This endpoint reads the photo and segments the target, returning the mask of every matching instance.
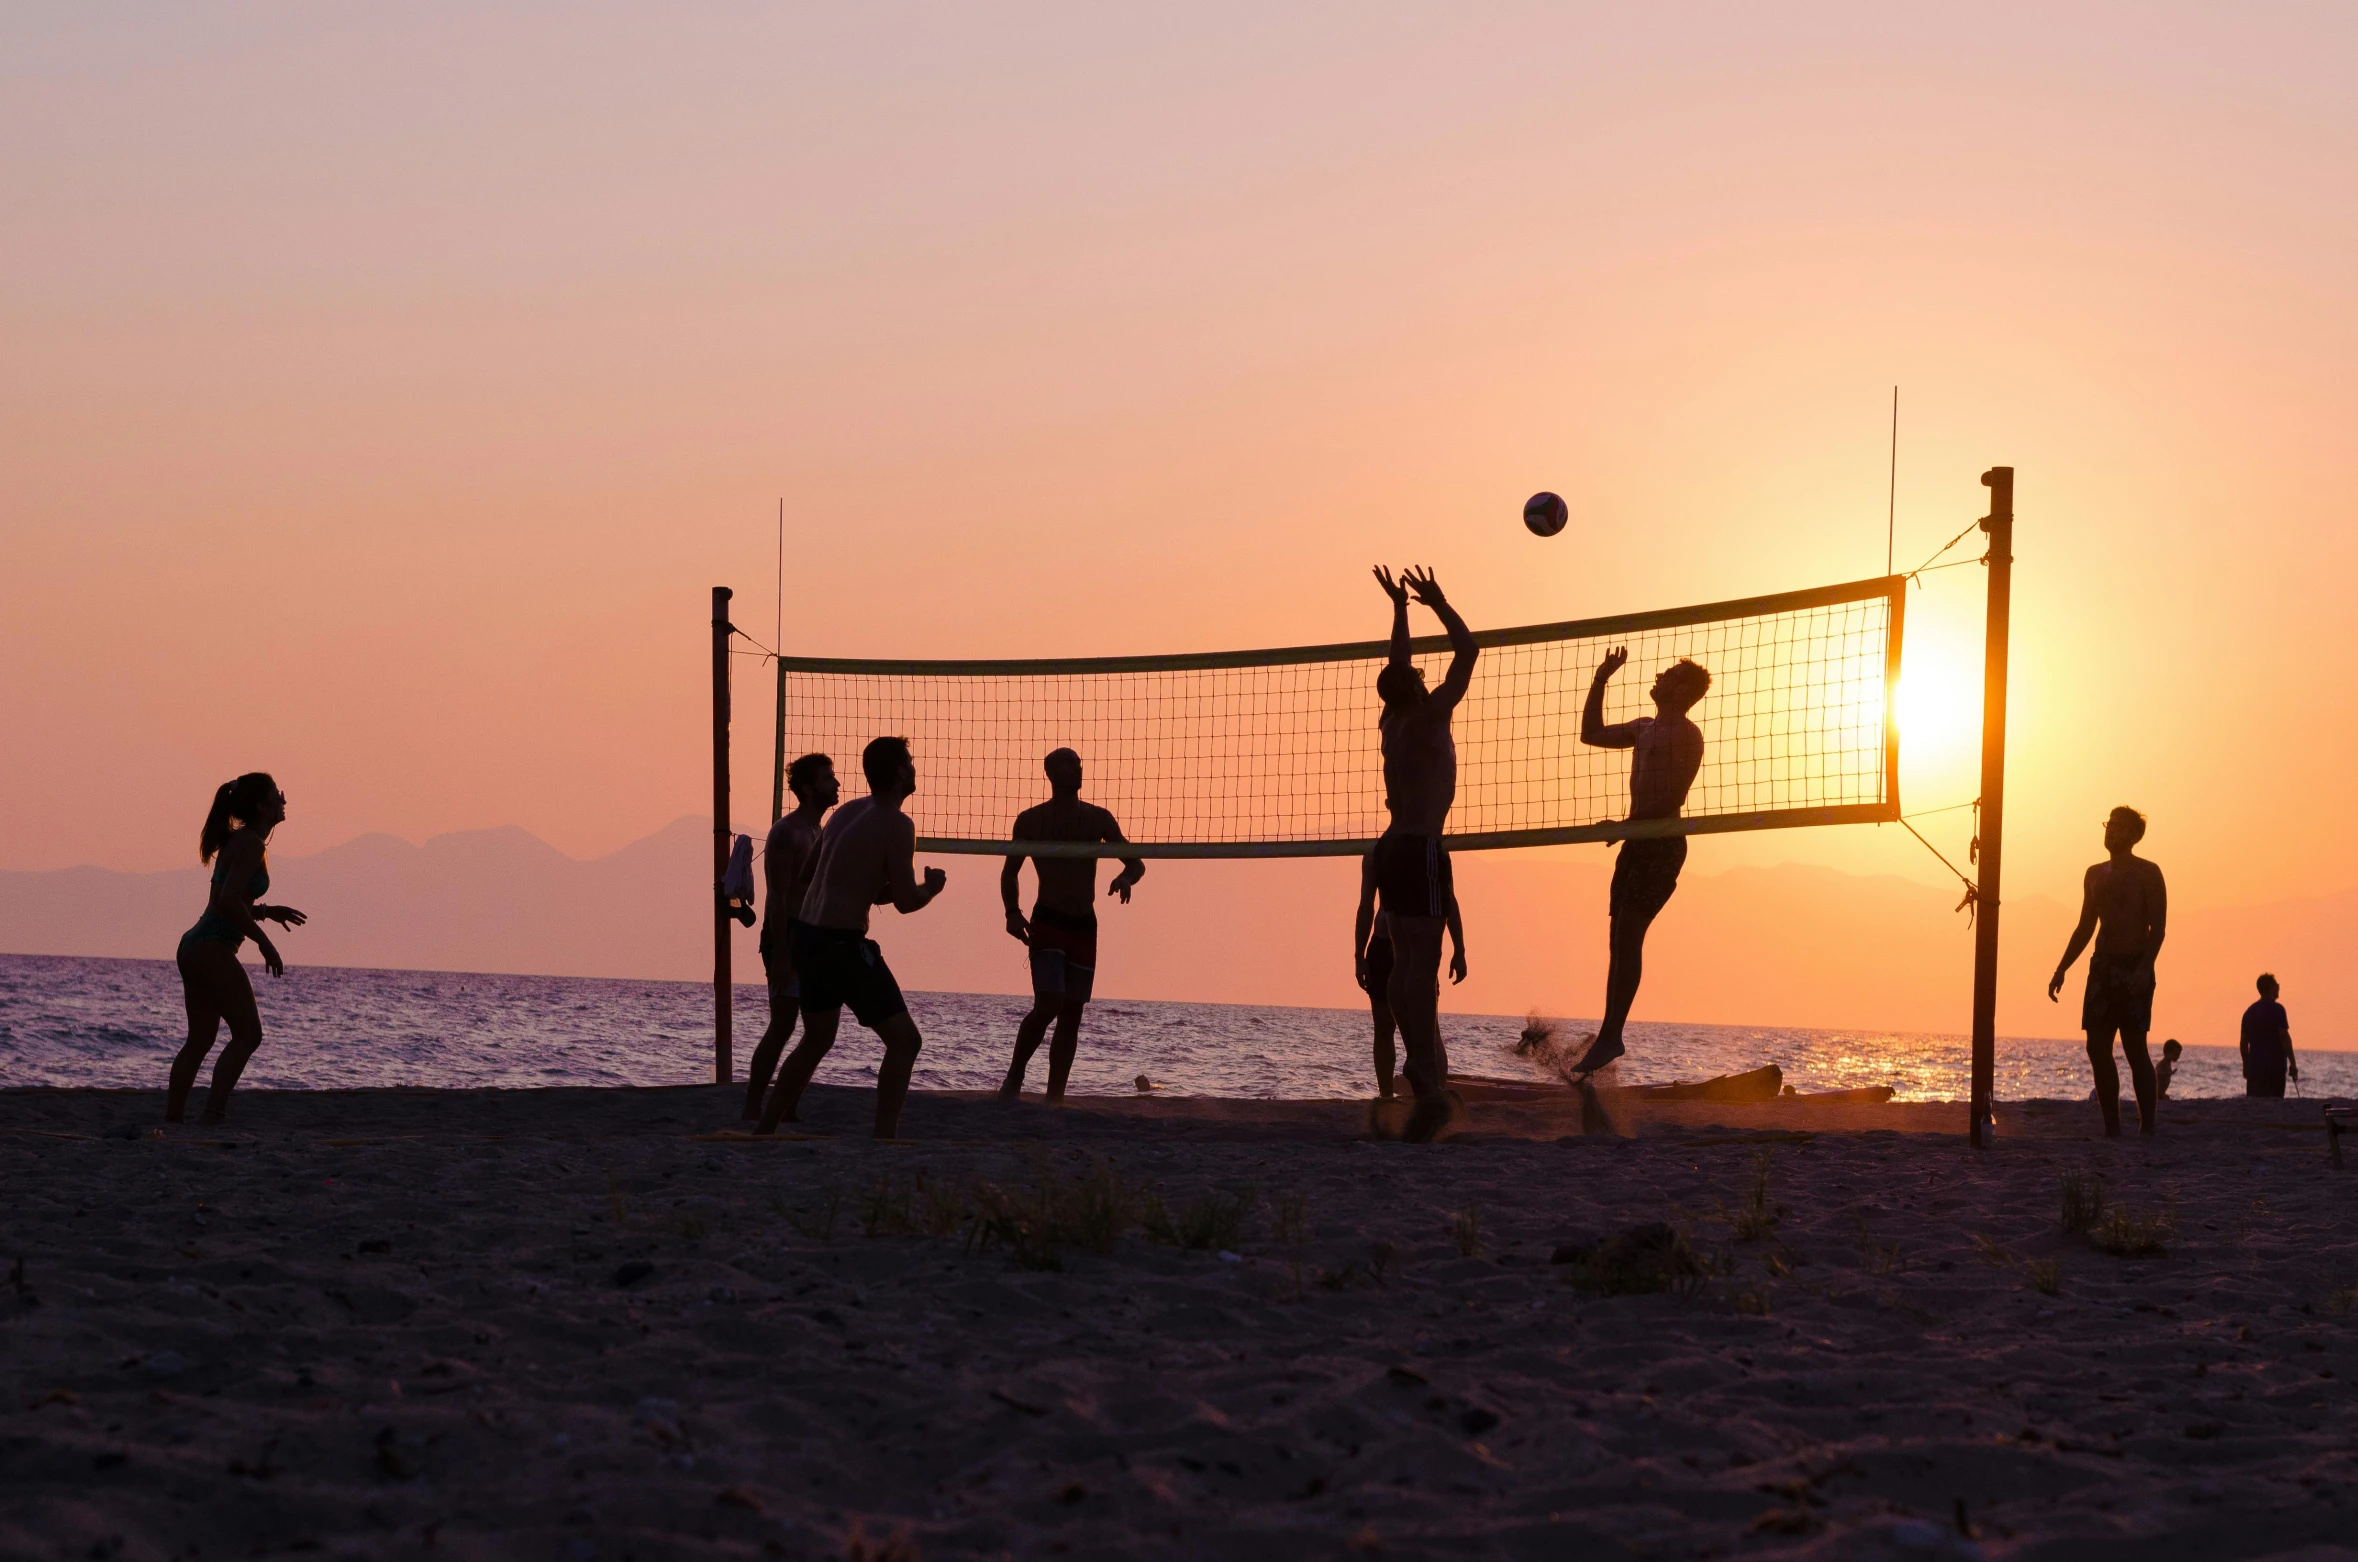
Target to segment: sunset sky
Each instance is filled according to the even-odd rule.
[[[2211,907],[2327,893],[2357,884],[2350,583],[2358,556],[2358,11],[2346,6],[1155,7],[98,7],[18,3],[0,16],[0,732],[0,868],[183,865],[212,787],[243,768],[273,769],[293,800],[283,850],[515,823],[586,857],[709,807],[706,591],[733,584],[743,624],[771,638],[776,504],[787,517],[786,648],[815,655],[1044,655],[1193,650],[1378,637],[1388,621],[1370,563],[1429,562],[1477,626],[1561,620],[1882,574],[1891,386],[1902,387],[1895,553],[1908,568],[1983,511],[1985,466],[2019,471],[2009,887],[2071,898],[2113,803],[2143,807],[2179,904]],[[1974,795],[1982,570],[1933,573],[1911,600],[1905,803],[1926,810]],[[1942,881],[1941,865],[1894,826],[1715,838],[1696,849],[1698,871],[1793,861]],[[767,823],[767,674],[744,665],[738,824]],[[1518,510],[1541,487],[1571,501],[1565,534],[1535,541]],[[1957,856],[1964,814],[1922,821]]]

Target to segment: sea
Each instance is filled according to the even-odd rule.
[[[712,1078],[713,996],[708,983],[296,966],[276,981],[253,969],[266,1035],[243,1080],[260,1088],[640,1086],[706,1083]],[[1070,1089],[1079,1094],[1134,1094],[1142,1076],[1163,1094],[1258,1098],[1357,1098],[1372,1094],[1370,1023],[1364,1010],[1106,999],[1090,1005]],[[159,1087],[186,1032],[180,982],[170,961],[0,954],[0,1086]],[[1964,1035],[1645,1022],[1630,1025],[1624,1076],[1631,1083],[1695,1080],[1776,1064],[1800,1091],[1890,1085],[1901,1100],[1963,1100],[1970,1048]],[[925,1042],[914,1080],[920,1089],[983,1089],[1000,1084],[1025,997],[915,991],[906,995]],[[2083,1046],[2076,1040],[1999,1039],[1994,1083],[2000,1100],[2085,1098],[2091,1087]],[[1505,1078],[1553,1078],[1515,1048],[1525,1017],[1448,1014],[1442,1020],[1454,1071]],[[2233,1048],[2189,1046],[2170,1090],[2174,1097],[2241,1095],[2243,1082]],[[848,1018],[817,1078],[846,1085],[873,1081],[880,1047]],[[2303,1056],[2306,1095],[2358,1095],[2358,1053],[2315,1052]],[[738,1078],[768,1017],[765,989],[747,985],[734,994]],[[1557,1034],[1581,1037],[1594,1023],[1566,1016]],[[1045,1048],[1032,1063],[1031,1089],[1045,1082]]]

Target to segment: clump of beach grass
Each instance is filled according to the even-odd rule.
[[[2101,1179],[2091,1170],[2065,1171],[2059,1177],[2061,1227],[2067,1233],[2090,1231],[2105,1217],[2107,1196]]]

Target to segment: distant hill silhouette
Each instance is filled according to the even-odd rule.
[[[518,827],[440,835],[422,844],[371,834],[309,856],[273,856],[274,893],[314,917],[281,941],[294,964],[709,980],[709,823],[689,816],[606,857],[576,861]],[[1971,936],[1952,892],[1907,880],[1795,865],[1711,873],[1706,839],[1651,941],[1639,1019],[1949,1032],[1967,1029]],[[1105,903],[1101,996],[1314,1005],[1355,1005],[1348,944],[1358,865],[1346,859],[1276,862],[1153,862],[1132,906]],[[2301,1045],[2347,1046],[2358,1011],[2358,981],[2345,954],[2358,932],[2358,890],[2312,900],[2177,912],[2162,963],[2156,1034],[2230,1045],[2254,975],[2269,968],[2281,977]],[[1609,853],[1592,848],[1577,855],[1465,854],[1457,862],[1474,975],[1443,1001],[1456,1012],[1592,1014],[1600,1004]],[[166,958],[204,902],[206,870],[193,866],[148,874],[88,868],[0,873],[0,951]],[[919,916],[877,912],[877,934],[909,988],[1021,992],[1026,968],[997,911],[997,858],[948,857],[949,892]],[[2077,1025],[2078,979],[2055,1006],[2042,989],[2077,908],[2031,897],[2008,903],[1999,1029],[2003,1034],[2070,1036]],[[739,980],[760,980],[753,933],[736,935]]]

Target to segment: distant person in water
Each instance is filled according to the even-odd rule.
[[[2157,1100],[2166,1100],[2183,1052],[2182,1044],[2176,1038],[2164,1041],[2161,1057],[2156,1066],[2156,1090]]]
[[[224,1121],[231,1092],[262,1038],[253,986],[237,953],[247,937],[254,939],[273,978],[284,976],[284,962],[260,923],[275,920],[283,929],[301,926],[307,919],[298,909],[260,903],[269,886],[265,847],[269,834],[286,816],[286,800],[270,775],[254,771],[220,785],[200,832],[200,862],[214,863],[206,911],[179,941],[176,962],[183,982],[189,1037],[171,1065],[165,1118],[181,1123],[198,1071],[214,1045],[223,1019],[230,1025],[230,1042],[215,1064],[202,1120],[210,1124]]]
[[[905,739],[885,736],[867,744],[861,764],[872,793],[839,808],[823,828],[813,875],[789,932],[804,1024],[804,1036],[784,1063],[756,1131],[771,1134],[780,1120],[791,1117],[814,1072],[834,1043],[844,1005],[881,1038],[886,1052],[878,1073],[874,1134],[882,1140],[895,1137],[921,1040],[896,980],[868,932],[870,907],[888,903],[904,915],[925,908],[947,884],[944,870],[928,867],[920,880],[914,871],[915,824],[902,809],[916,789],[916,771]]]
[[[2160,868],[2132,851],[2146,832],[2145,816],[2126,806],[2113,809],[2103,831],[2108,860],[2088,868],[2084,880],[2083,910],[2048,987],[2050,1001],[2057,1001],[2069,968],[2094,936],[2083,1001],[2082,1025],[2107,1138],[2120,1134],[2119,1078],[2111,1053],[2115,1034],[2129,1065],[2143,1133],[2155,1132],[2158,1101],[2157,1078],[2146,1047],[2155,987],[2155,961],[2166,935],[2166,888]]]
[[[1373,868],[1394,947],[1394,966],[1388,986],[1391,1009],[1405,1046],[1407,1076],[1417,1103],[1401,1136],[1412,1142],[1430,1141],[1447,1123],[1456,1100],[1448,1088],[1448,1062],[1437,1024],[1440,942],[1453,896],[1448,855],[1442,842],[1457,783],[1457,757],[1452,729],[1454,713],[1469,687],[1479,651],[1473,634],[1429,571],[1404,570],[1397,581],[1380,565],[1373,574],[1393,605],[1389,656],[1375,683],[1382,707],[1378,722],[1389,825],[1373,849]],[[1435,613],[1447,633],[1454,655],[1439,688],[1428,690],[1413,660],[1407,608],[1412,596]]]
[[[1710,688],[1710,672],[1690,659],[1681,658],[1657,675],[1650,692],[1657,714],[1616,724],[1605,723],[1602,706],[1609,681],[1630,659],[1626,647],[1609,652],[1592,678],[1582,717],[1581,740],[1589,746],[1633,749],[1630,821],[1677,819],[1699,770],[1704,748],[1703,733],[1687,715]],[[1626,838],[1620,844],[1609,900],[1609,957],[1604,1012],[1597,1036],[1569,1071],[1582,1084],[1625,1053],[1623,1031],[1642,979],[1644,942],[1651,925],[1673,895],[1689,849],[1684,834]]]
[[[1395,1022],[1390,999],[1390,985],[1395,963],[1389,913],[1377,906],[1377,881],[1373,849],[1361,857],[1360,893],[1354,935],[1356,984],[1368,995],[1373,1027],[1373,1061],[1380,1100],[1393,1100],[1396,1062]],[[1463,929],[1452,877],[1447,925],[1452,945],[1450,972],[1453,984],[1463,982],[1467,973]]]
[[[2257,980],[2258,1001],[2249,1006],[2242,1016],[2239,1044],[2247,1096],[2283,1098],[2288,1077],[2297,1083],[2299,1072],[2290,1036],[2287,1012],[2279,1000],[2280,986],[2273,975],[2263,973]]]
[[[764,847],[764,909],[759,946],[768,988],[769,1022],[750,1060],[742,1117],[757,1120],[773,1071],[794,1029],[800,992],[793,965],[789,929],[815,869],[823,817],[838,802],[841,788],[830,756],[811,752],[789,765],[785,782],[797,805],[773,823]]]
[[[1020,871],[1027,854],[1015,851],[1005,859],[1000,884],[1008,934],[1027,946],[1034,1003],[1019,1025],[1011,1063],[999,1094],[1004,1100],[1020,1097],[1028,1064],[1053,1023],[1046,1100],[1062,1102],[1075,1058],[1083,1011],[1093,992],[1098,926],[1094,904],[1097,858],[1031,855],[1038,885],[1032,914],[1027,920],[1020,907]],[[1071,748],[1057,748],[1043,759],[1052,798],[1018,813],[1012,833],[1015,842],[1123,843],[1125,839],[1111,811],[1080,800],[1084,766]],[[1143,859],[1126,856],[1106,891],[1126,904],[1146,870]]]

